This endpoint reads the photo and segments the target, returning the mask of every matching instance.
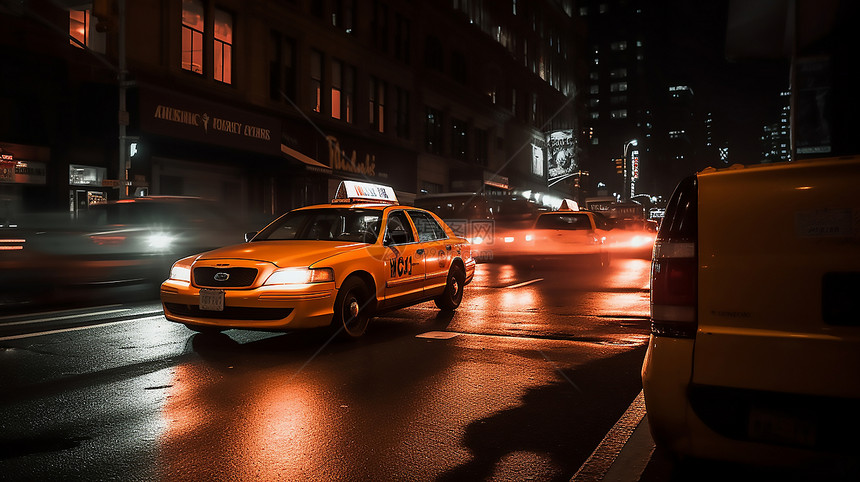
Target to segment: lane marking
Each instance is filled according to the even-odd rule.
[[[11,326],[27,324],[38,323],[53,321],[91,316],[95,316],[116,313],[126,311],[131,311],[130,307],[121,309],[109,310],[106,311],[98,312],[81,313],[73,315],[60,316],[48,318],[41,318],[14,322],[0,323],[0,327],[7,326]]]
[[[628,408],[606,435],[594,451],[571,479],[571,482],[602,481],[606,476],[646,414],[643,390],[637,396]],[[644,469],[653,452],[653,448],[647,451],[647,458],[644,464],[631,464],[638,468]],[[634,481],[638,479],[642,472],[636,475],[628,474],[630,478],[618,479]],[[637,437],[636,442],[642,441],[643,437]],[[651,441],[649,436],[645,441]]]
[[[149,319],[162,318],[162,315],[139,318],[135,318],[130,320],[123,320],[99,324],[82,326],[63,329],[53,330],[31,333],[10,336],[0,337],[0,342],[34,337],[83,330],[110,326],[138,321],[141,321]]]
[[[452,338],[460,335],[460,333],[456,332],[432,331],[416,335],[416,338],[437,339],[443,340]]]
[[[85,309],[92,309],[111,308],[115,307],[122,306],[122,304],[111,304],[98,307],[78,308],[73,308],[61,310],[50,311],[39,313],[23,313],[14,315],[10,315],[0,316],[0,320],[14,318],[19,318],[22,316],[32,315],[39,316],[43,315],[64,313],[68,312],[79,311]]]
[[[534,279],[516,284],[505,287],[509,289],[522,287],[525,286],[542,281],[545,279],[543,278],[536,278],[538,279]]]

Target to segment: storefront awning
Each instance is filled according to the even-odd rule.
[[[310,171],[326,174],[332,174],[332,169],[324,164],[309,157],[281,143],[281,152],[286,155],[299,161],[305,164],[306,169]]]

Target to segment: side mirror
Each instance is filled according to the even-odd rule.
[[[256,236],[258,232],[256,231],[252,231],[254,232],[246,232],[244,235],[245,242],[249,242]]]

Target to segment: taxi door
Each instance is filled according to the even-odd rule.
[[[426,212],[415,210],[408,211],[416,230],[423,255],[425,270],[424,292],[431,291],[445,287],[449,268],[455,254],[453,250],[454,244],[447,236],[444,230],[434,218]]]
[[[421,243],[417,241],[413,228],[404,210],[395,210],[389,214],[386,224],[383,243],[385,247],[384,260],[384,274],[385,278],[384,301],[383,305],[387,307],[411,302],[422,296],[425,275],[424,250]]]

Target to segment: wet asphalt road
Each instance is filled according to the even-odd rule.
[[[528,268],[482,263],[459,309],[452,315],[441,314],[430,302],[375,318],[364,338],[353,342],[329,341],[327,333],[311,331],[281,334],[232,330],[216,336],[197,335],[164,319],[157,303],[104,298],[107,303],[92,308],[0,316],[0,405],[3,415],[0,436],[0,480],[569,480],[640,391],[639,373],[648,336],[648,261],[617,259],[607,271],[581,266]]]

